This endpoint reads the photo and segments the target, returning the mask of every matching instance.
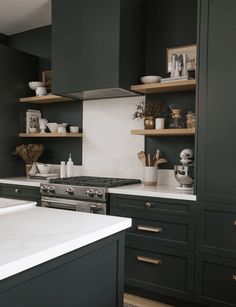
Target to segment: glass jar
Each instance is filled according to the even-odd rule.
[[[173,129],[179,129],[184,128],[185,125],[182,118],[182,113],[181,109],[172,109],[172,115],[171,113],[172,118],[170,120],[170,128]]]

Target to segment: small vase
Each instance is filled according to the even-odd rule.
[[[147,129],[155,129],[155,118],[153,117],[145,117],[144,122],[144,128]]]
[[[27,164],[25,165],[26,173],[26,177],[29,178],[30,177],[29,173],[32,168],[32,164]]]

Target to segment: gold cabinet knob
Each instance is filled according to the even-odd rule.
[[[147,204],[146,202],[144,206],[147,208],[151,208],[152,206],[153,205],[149,202],[147,202]]]
[[[18,188],[16,188],[15,191],[15,193],[20,193],[22,191]]]

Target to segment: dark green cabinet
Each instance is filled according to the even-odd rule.
[[[110,198],[110,213],[114,215],[133,218],[132,227],[126,231],[125,281],[126,286],[148,291],[159,294],[187,301],[193,301],[194,293],[194,256],[195,234],[195,219],[196,203],[182,200],[175,200],[147,197],[112,194]]]
[[[1,197],[5,197],[19,199],[30,201],[34,201],[38,203],[36,204],[40,204],[40,191],[39,187],[35,187],[19,185],[4,184],[0,184],[0,195]]]
[[[62,0],[54,0],[52,3],[52,47],[53,93],[63,95],[84,99],[88,99],[134,95],[134,93],[128,92],[120,89],[129,89],[131,85],[141,81],[138,80],[144,72],[145,30],[145,13],[144,0],[79,0],[70,0],[66,1]]]
[[[198,139],[197,144],[198,148],[197,159],[198,172],[197,181],[198,200],[203,201],[230,203],[236,204],[236,182],[235,178],[236,170],[236,165],[235,161],[236,153],[236,140],[235,136],[236,126],[235,116],[236,110],[236,98],[235,83],[236,61],[235,53],[236,43],[235,28],[236,30],[236,20],[235,16],[236,8],[236,0],[200,0],[200,7],[199,44],[199,64],[198,97]]]

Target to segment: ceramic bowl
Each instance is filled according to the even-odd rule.
[[[162,78],[163,77],[157,76],[144,76],[142,77],[141,78],[141,82],[145,84],[152,83],[160,83]]]
[[[58,124],[56,123],[47,123],[47,127],[48,127],[51,133],[53,133],[57,132],[58,128]]]
[[[36,133],[37,132],[37,128],[29,128],[29,132],[32,133]]]
[[[39,163],[37,163],[37,167],[40,173],[43,174],[48,174],[51,168],[51,166],[47,164]]]
[[[32,90],[36,91],[37,87],[43,87],[44,86],[43,82],[37,81],[32,81],[28,83],[29,86],[31,90]]]
[[[79,126],[70,126],[70,132],[73,133],[78,133],[79,131]]]

